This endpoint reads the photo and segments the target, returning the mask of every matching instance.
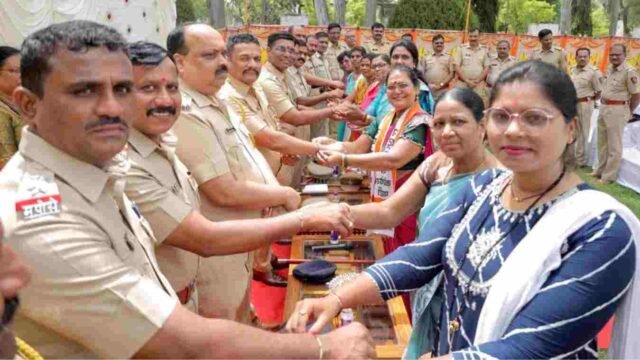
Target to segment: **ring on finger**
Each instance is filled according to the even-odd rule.
[[[302,316],[303,316],[307,314],[308,313],[304,310],[301,310],[297,313]]]

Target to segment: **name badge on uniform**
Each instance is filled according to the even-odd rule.
[[[16,212],[23,214],[23,220],[29,220],[49,215],[58,214],[60,211],[61,195],[51,195],[49,196],[44,196],[16,202],[15,206]]]
[[[61,209],[61,196],[57,185],[54,178],[53,174],[43,173],[26,175],[22,179],[19,186],[15,204],[15,209],[17,213],[22,213],[24,220],[30,220],[49,215],[54,215],[60,213]]]

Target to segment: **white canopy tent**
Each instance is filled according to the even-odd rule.
[[[0,0],[0,44],[19,47],[25,37],[34,31],[54,23],[72,20],[90,20],[109,25],[117,29],[130,41],[146,40],[155,42],[163,46],[166,46],[166,38],[170,30],[174,28],[176,23],[176,9],[175,0]]]

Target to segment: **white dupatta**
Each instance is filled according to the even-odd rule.
[[[508,257],[499,271],[495,276],[480,315],[474,343],[476,345],[500,339],[516,315],[535,295],[547,279],[550,273],[560,266],[562,258],[561,249],[567,238],[591,220],[609,210],[613,211],[623,219],[630,228],[635,242],[636,258],[636,267],[631,286],[625,295],[615,314],[615,322],[612,341],[609,351],[609,358],[640,358],[640,297],[640,222],[629,209],[607,194],[593,190],[583,190],[553,205],[519,244]]]

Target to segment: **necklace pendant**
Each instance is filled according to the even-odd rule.
[[[458,320],[456,319],[449,322],[449,330],[450,334],[452,334],[460,330],[460,324]]]

